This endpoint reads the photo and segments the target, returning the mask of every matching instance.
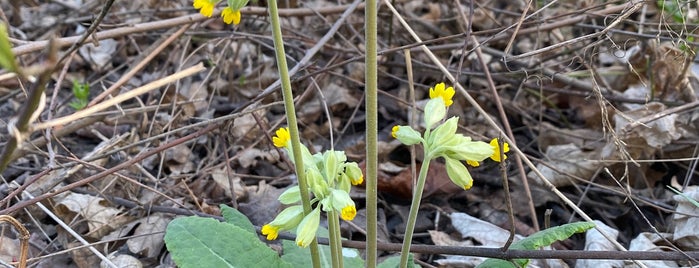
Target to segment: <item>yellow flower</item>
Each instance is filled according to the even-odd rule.
[[[359,185],[363,182],[364,178],[363,175],[361,175],[357,178],[350,178],[350,180],[351,184],[357,186],[355,185]]]
[[[398,125],[396,125],[392,127],[392,131],[391,134],[393,138],[397,138],[397,133],[400,128],[400,126]]]
[[[264,235],[266,235],[267,240],[275,240],[278,236],[279,228],[281,227],[277,226],[274,226],[267,224],[262,227],[261,232]]]
[[[281,148],[286,147],[288,143],[290,140],[290,134],[288,128],[280,128],[275,132],[276,136],[273,137],[273,143],[276,147]]]
[[[218,1],[219,0],[194,0],[193,5],[195,8],[200,10],[200,12],[203,16],[210,17],[213,15],[214,8]]]
[[[441,97],[443,100],[446,107],[448,107],[453,104],[453,102],[452,98],[455,94],[455,91],[453,87],[446,87],[445,83],[441,82],[443,83],[436,84],[434,88],[430,88],[429,95],[431,99],[438,98],[436,97]]]
[[[502,149],[504,158],[500,160],[500,146],[497,138],[495,138],[490,141],[490,145],[494,148],[493,151],[494,151],[492,155],[490,157],[491,159],[497,162],[501,162],[502,160],[507,159],[507,155],[504,154],[505,153],[509,152],[510,148],[509,149],[509,144],[506,142],[503,143],[503,149]]]
[[[227,24],[229,24],[233,23],[234,25],[238,25],[240,22],[241,18],[241,14],[240,10],[234,10],[230,7],[226,7],[222,12],[223,21]]]
[[[472,160],[466,160],[467,164],[473,167],[477,167],[481,165],[480,164],[478,161]]]
[[[341,210],[341,218],[346,221],[350,221],[353,220],[356,215],[356,210],[355,206],[351,205],[349,206],[347,206]]]

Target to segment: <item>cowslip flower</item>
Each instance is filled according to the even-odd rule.
[[[507,155],[503,153],[505,153],[509,152],[510,148],[509,149],[509,145],[507,142],[503,142],[503,149],[502,147],[503,155],[503,159],[500,158],[500,146],[499,142],[497,138],[495,138],[490,141],[490,145],[494,148],[494,150],[493,154],[489,157],[493,160],[497,162],[501,162],[503,160],[507,159]]]
[[[247,5],[248,0],[227,0],[228,6],[222,11],[222,15],[223,19],[226,24],[230,24],[239,25],[241,18],[241,14],[240,9]]]
[[[214,14],[213,13],[215,5],[220,1],[217,0],[194,0],[193,3],[194,8],[201,10],[199,11],[203,16],[210,17]]]
[[[272,139],[274,146],[279,148],[283,148],[288,146],[290,142],[290,136],[289,129],[285,127],[286,128],[280,128],[275,132],[275,136]]]
[[[223,21],[227,24],[229,24],[233,23],[234,25],[238,25],[240,22],[241,18],[241,14],[240,10],[234,10],[229,7],[226,7],[222,12]]]
[[[424,135],[408,126],[393,126],[391,135],[406,145],[421,143],[424,148],[424,161],[428,162],[433,159],[441,157],[445,159],[448,177],[456,184],[466,190],[470,189],[473,184],[473,180],[467,168],[461,161],[473,166],[479,166],[479,162],[494,155],[494,146],[481,141],[474,141],[469,137],[456,133],[459,117],[452,117],[445,121],[440,123],[446,116],[446,108],[453,103],[452,98],[455,92],[452,87],[448,87],[443,83],[438,83],[434,88],[430,88],[430,99],[425,106],[424,120],[426,129]]]
[[[296,242],[298,246],[303,247],[307,247],[315,238],[316,233],[319,226],[320,220],[320,209],[317,207],[310,213],[304,217],[300,224],[298,225],[297,232]]]
[[[280,212],[274,220],[268,224],[264,225],[261,230],[261,233],[266,236],[267,240],[275,240],[277,237],[279,232],[282,231],[290,230],[294,228],[299,225],[303,218],[303,209],[301,205],[295,205],[287,208]]]
[[[444,101],[445,106],[448,107],[452,105],[453,104],[453,100],[452,99],[455,94],[455,90],[450,86],[451,87],[446,87],[445,83],[441,82],[443,83],[438,83],[434,88],[430,88],[429,92],[429,96],[431,99],[440,98]]]

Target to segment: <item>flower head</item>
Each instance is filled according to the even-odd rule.
[[[493,161],[500,162],[505,159],[507,159],[507,155],[504,154],[505,153],[509,152],[510,148],[509,149],[509,145],[507,142],[503,142],[503,146],[502,150],[504,158],[502,159],[500,157],[500,146],[499,142],[497,138],[495,138],[490,141],[490,145],[494,148],[493,153],[490,157]]]
[[[396,125],[392,127],[392,131],[391,134],[393,138],[397,138],[397,132],[399,131],[400,127],[399,125]]]
[[[239,9],[238,10],[234,10],[230,7],[226,7],[222,12],[223,21],[227,24],[229,24],[234,23],[232,24],[237,25],[240,23],[241,17],[241,13]]]
[[[279,227],[280,226],[274,226],[267,224],[262,227],[261,232],[264,235],[266,235],[266,239],[269,240],[274,240],[278,237]]]
[[[453,103],[452,99],[455,94],[455,91],[453,87],[446,87],[445,83],[441,82],[443,83],[436,84],[434,88],[430,88],[429,95],[431,99],[434,99],[438,97],[443,99],[441,100],[443,100],[446,107],[450,107]]]
[[[361,170],[356,162],[351,162],[346,164],[345,169],[345,173],[348,177],[349,178],[352,185],[358,185],[362,183],[364,179],[363,174]]]
[[[195,8],[200,10],[200,12],[203,16],[210,17],[213,15],[214,8],[215,6],[218,2],[218,0],[193,0],[193,5]]]
[[[316,233],[319,225],[320,219],[320,210],[317,206],[317,208],[313,210],[307,215],[303,219],[299,225],[298,224],[296,242],[298,246],[303,247],[307,247],[315,238]]]
[[[341,210],[341,218],[346,221],[350,221],[353,220],[356,215],[356,207],[353,205],[349,205],[347,206]]]
[[[277,215],[277,217],[270,223],[263,226],[261,232],[264,235],[266,235],[268,240],[272,240],[276,239],[280,231],[290,230],[294,228],[302,221],[303,217],[303,209],[301,205],[294,205],[296,206],[291,206],[285,209]]]
[[[288,128],[280,128],[275,132],[276,136],[272,137],[273,143],[276,147],[281,148],[285,147],[289,144],[291,137],[290,139],[290,134]]]

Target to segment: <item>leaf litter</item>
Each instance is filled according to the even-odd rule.
[[[402,14],[444,63],[492,118],[500,118],[494,100],[501,99],[516,142],[546,178],[594,219],[618,233],[618,239],[631,250],[657,250],[669,246],[686,251],[699,250],[696,226],[698,211],[686,198],[696,199],[699,114],[696,103],[699,92],[693,28],[699,22],[695,12],[673,13],[650,1],[597,40],[581,38],[598,34],[626,9],[626,3],[599,1],[563,1],[547,6],[530,6],[524,1],[431,2],[419,0],[396,3]],[[257,227],[271,220],[281,208],[275,198],[296,180],[288,159],[271,145],[270,134],[285,123],[281,94],[259,95],[278,78],[264,13],[244,15],[241,25],[233,29],[216,20],[200,20],[133,75],[112,97],[203,61],[212,66],[206,71],[132,99],[81,120],[94,120],[78,127],[78,121],[51,129],[48,143],[42,133],[33,133],[14,161],[1,175],[7,182],[0,187],[4,208],[17,204],[18,200],[3,200],[25,182],[36,196],[84,179],[215,123],[221,126],[200,137],[158,152],[130,167],[46,200],[55,214],[89,242],[118,264],[149,267],[173,265],[163,247],[164,226],[173,219],[196,211],[219,216],[218,203],[239,208]],[[333,148],[346,151],[355,162],[364,159],[363,54],[363,12],[357,11],[323,49],[292,79],[303,142],[317,151]],[[414,83],[416,103],[424,103],[429,87],[445,78],[423,53],[412,50],[414,81],[406,81],[405,55],[397,47],[415,44],[389,12],[381,13],[380,110],[380,228],[384,242],[399,242],[404,226],[403,211],[412,190],[411,156],[420,164],[420,147],[415,156],[389,136],[392,125],[409,123],[413,114],[408,85]],[[502,241],[486,244],[475,227],[489,223],[489,234],[510,230],[501,172],[497,164],[488,160],[471,171],[475,182],[472,190],[465,192],[451,184],[441,163],[432,163],[416,243],[432,245],[502,245]],[[53,73],[42,121],[75,113],[70,106],[72,78],[91,85],[91,100],[129,72],[181,25],[90,41],[70,58],[65,70]],[[102,7],[94,2],[1,2],[16,48],[53,37],[80,35]],[[526,168],[521,174],[511,156],[506,166],[518,235],[529,235],[534,231],[533,220],[555,226],[581,219]],[[36,245],[46,245],[32,250],[30,261],[38,265],[59,264],[69,267],[94,267],[103,262],[38,209],[6,211],[30,227]],[[291,2],[297,8],[315,7],[313,15],[283,18],[289,62],[292,67],[323,34],[338,14],[323,9],[339,3],[326,1]],[[189,1],[116,2],[99,31],[193,15]],[[6,127],[27,99],[16,79],[0,80],[0,145],[12,138]],[[449,113],[462,118],[459,132],[486,141],[497,135],[459,94]],[[469,26],[482,45],[498,96],[491,95],[487,78],[471,43],[463,38]],[[420,258],[433,264],[467,268],[479,263],[473,259],[436,254]],[[3,232],[0,255],[4,261],[16,261],[15,234]],[[604,240],[574,236],[568,242],[555,245],[559,249],[588,249],[591,242]],[[363,240],[363,223],[343,226],[343,235],[354,240]],[[550,266],[592,267],[602,265],[586,261],[548,260]],[[38,51],[19,55],[22,65],[41,63],[46,52]],[[643,261],[648,267],[688,265],[683,261]],[[515,39],[511,26],[518,24],[522,13],[528,13]],[[465,214],[478,224],[463,224],[454,221]],[[364,194],[360,188],[351,194],[362,205]],[[522,175],[528,178],[531,194],[526,193]],[[667,184],[681,191],[685,196],[673,194]],[[537,215],[530,214],[529,195]],[[363,206],[358,206],[358,220],[362,218]],[[566,40],[579,40],[559,47]],[[514,58],[528,52],[531,57]]]

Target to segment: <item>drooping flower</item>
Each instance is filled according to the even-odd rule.
[[[356,215],[356,207],[354,206],[347,206],[341,210],[341,218],[346,221],[350,221],[353,220]]]
[[[315,238],[316,232],[319,226],[320,218],[320,209],[317,207],[304,217],[300,224],[298,225],[297,232],[296,242],[298,246],[303,247],[307,247]]]
[[[481,165],[480,164],[478,161],[472,160],[466,160],[467,164],[473,167],[477,167]]]
[[[294,205],[296,206],[291,206],[285,209],[277,215],[277,217],[270,223],[263,226],[261,232],[264,235],[266,235],[268,240],[273,240],[277,238],[279,232],[293,229],[302,221],[303,217],[303,209],[301,205]]]
[[[436,84],[434,88],[430,88],[429,95],[430,98],[433,99],[438,97],[442,98],[446,107],[450,107],[453,103],[452,99],[455,94],[455,91],[453,87],[446,87],[445,83],[441,82],[443,83]]]
[[[266,235],[266,239],[269,240],[275,240],[278,236],[279,230],[279,226],[274,226],[267,224],[262,227],[261,232],[264,235]]]
[[[213,15],[214,8],[217,3],[218,3],[218,0],[195,0],[193,1],[193,5],[195,8],[201,10],[199,11],[203,16],[210,17]]]
[[[237,25],[240,23],[241,17],[241,13],[239,9],[238,10],[234,10],[230,7],[226,7],[222,12],[223,21],[227,24],[229,24],[234,23],[232,24]]]
[[[509,145],[507,142],[503,142],[503,147],[502,149],[504,158],[502,160],[500,157],[500,146],[499,142],[497,138],[495,138],[490,141],[490,144],[493,148],[493,154],[489,157],[493,160],[497,162],[501,162],[503,160],[507,159],[507,155],[505,153],[509,152],[510,148],[509,149]]]
[[[362,183],[364,179],[363,174],[361,170],[356,162],[351,162],[346,164],[345,169],[345,173],[349,179],[352,185],[358,185]]]
[[[288,128],[280,128],[275,132],[276,136],[272,137],[273,143],[276,147],[281,148],[286,147],[290,141],[290,134]]]
[[[466,190],[470,189],[473,184],[473,180],[467,168],[458,160],[450,158],[445,158],[446,168],[449,178],[458,186]]]
[[[423,141],[421,134],[409,126],[398,126],[398,125],[393,127],[392,132],[392,136],[400,141],[406,145],[413,145],[419,143]]]

